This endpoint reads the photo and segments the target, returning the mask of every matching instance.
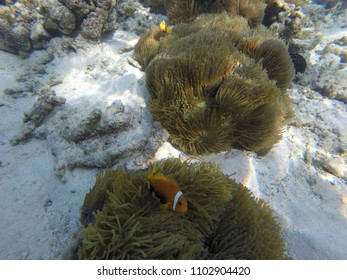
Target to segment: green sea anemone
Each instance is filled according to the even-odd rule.
[[[292,106],[286,92],[294,76],[294,70],[285,44],[272,33],[264,28],[251,29],[244,18],[236,16],[232,17],[225,12],[218,15],[205,15],[188,24],[180,24],[170,27],[171,32],[163,32],[158,27],[151,30],[141,38],[135,47],[134,56],[146,72],[146,86],[151,96],[150,110],[153,115],[170,133],[170,142],[189,154],[203,154],[228,150],[233,147],[254,151],[261,155],[265,154],[280,140],[283,127],[292,117]]]
[[[274,218],[271,210],[263,201],[255,199],[246,188],[221,172],[214,164],[202,163],[182,163],[177,159],[170,159],[156,163],[152,167],[173,179],[178,183],[188,202],[188,211],[184,214],[160,210],[160,201],[151,190],[148,180],[148,171],[126,171],[119,167],[117,170],[108,170],[98,175],[94,186],[86,196],[82,209],[82,222],[85,226],[81,232],[81,244],[78,250],[78,259],[282,259],[286,258],[284,245],[280,232],[280,227]]]

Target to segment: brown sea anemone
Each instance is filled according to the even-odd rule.
[[[152,167],[173,179],[177,182],[188,201],[188,211],[184,214],[180,214],[170,211],[160,211],[160,201],[150,190],[148,179],[148,171],[126,171],[121,168],[114,170],[108,170],[98,175],[94,186],[86,197],[82,207],[82,222],[85,226],[81,232],[81,244],[78,250],[78,259],[285,259],[285,248],[280,232],[280,228],[273,216],[271,209],[261,200],[256,200],[245,187],[222,173],[214,164],[196,163],[192,164],[182,163],[177,159],[170,159],[156,163]],[[92,212],[87,220],[85,215]]]
[[[258,25],[262,22],[264,15],[264,10],[266,6],[265,1],[261,0],[215,0],[211,1],[197,0],[166,0],[166,12],[169,20],[171,24],[184,23],[190,22],[196,19],[199,15],[208,13],[217,14],[224,12],[226,12],[231,16],[241,16],[247,20],[250,26],[254,27]]]
[[[233,147],[255,151],[259,154],[264,154],[270,150],[272,146],[280,140],[283,126],[292,116],[291,103],[285,92],[294,76],[294,70],[285,44],[272,33],[260,27],[253,31],[242,17],[231,17],[225,12],[221,14],[201,16],[193,22],[186,24],[180,24],[171,27],[172,33],[163,32],[158,28],[153,28],[136,45],[134,55],[146,71],[146,86],[152,98],[150,110],[153,115],[170,133],[170,141],[184,151],[193,154],[202,154],[227,150]]]

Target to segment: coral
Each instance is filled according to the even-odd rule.
[[[47,95],[43,95],[38,98],[30,112],[24,114],[24,120],[25,126],[20,134],[14,137],[11,142],[14,146],[22,142],[26,141],[33,136],[34,129],[41,125],[47,118],[54,109],[58,106],[62,106],[65,102],[65,98],[57,97],[53,91],[45,93]]]
[[[124,106],[124,110],[122,109],[123,105],[121,101],[117,103],[116,101],[105,109],[95,109],[82,113],[78,110],[71,110],[62,114],[60,118],[64,118],[64,122],[59,122],[53,131],[48,132],[46,137],[49,145],[53,153],[57,158],[57,163],[55,167],[55,173],[63,179],[66,171],[78,167],[92,167],[106,168],[125,158],[131,158],[137,160],[142,156],[144,161],[155,153],[167,136],[160,126],[153,123],[140,123],[144,118],[143,114],[139,113],[137,107]],[[65,114],[69,115],[68,119]]]
[[[74,0],[57,0],[60,2],[64,5],[71,11],[73,12],[77,19],[77,21],[82,21],[91,10],[92,12],[95,8],[94,1]],[[110,2],[108,1],[101,1],[103,2]],[[101,2],[100,1],[96,1],[99,2]]]
[[[169,159],[156,164],[152,167],[176,180],[188,201],[188,211],[184,214],[180,214],[170,211],[160,211],[160,200],[151,192],[147,176],[149,172],[141,171],[126,171],[119,167],[117,170],[108,170],[98,175],[94,186],[86,196],[82,208],[81,222],[85,225],[81,232],[81,245],[78,250],[78,258],[83,259],[282,259],[286,258],[284,245],[280,232],[280,227],[274,218],[271,210],[263,201],[255,199],[245,187],[226,176],[214,164],[200,163],[189,164],[182,163],[177,159]]]
[[[281,137],[282,126],[292,117],[291,103],[285,93],[294,76],[294,69],[285,44],[272,33],[263,27],[251,29],[244,18],[236,16],[232,17],[225,12],[222,14],[201,16],[193,22],[170,27],[173,32],[163,32],[158,28],[154,28],[141,38],[135,47],[134,56],[146,72],[146,85],[152,97],[150,108],[151,113],[169,131],[171,142],[186,152],[194,154],[202,154],[227,150],[234,147],[255,151],[264,155]]]
[[[299,2],[308,2],[306,1],[285,1],[296,4],[285,4],[278,1],[268,1],[268,5],[265,11],[265,17],[263,23],[280,36],[288,45],[288,49],[297,74],[296,81],[301,85],[316,90],[324,96],[341,101],[346,103],[347,97],[347,85],[346,81],[343,77],[345,74],[345,65],[347,58],[346,38],[342,36],[339,38],[330,39],[322,34],[319,30],[329,29],[337,23],[343,29],[347,23],[347,12],[343,7],[344,4],[340,1],[315,1],[326,5],[325,7],[318,5],[310,5],[298,7]],[[315,56],[314,60],[310,59]]]
[[[82,22],[81,29],[81,35],[85,38],[91,40],[96,40],[96,41],[100,39],[102,34],[102,30],[104,23],[106,19],[107,13],[105,13],[103,9],[98,8],[97,10],[90,13],[86,19]]]
[[[59,32],[70,36],[76,27],[76,19],[75,14],[57,0],[43,0],[42,5],[46,13],[47,17],[45,21],[44,26],[46,30],[51,33]]]
[[[328,98],[339,100],[347,104],[347,82],[345,78],[345,69],[341,62],[341,57],[331,54],[329,48],[326,48],[326,50],[323,50],[323,55],[318,63],[316,63],[315,67],[320,70],[312,82],[312,88]],[[324,53],[325,51],[328,53]]]
[[[64,35],[72,37],[80,33],[84,39],[91,41],[99,41],[104,33],[114,31],[116,28],[117,0],[98,0],[94,1],[74,0],[35,0],[31,1],[21,0],[16,1],[6,1],[6,6],[0,5],[0,49],[26,57],[33,49],[42,49],[47,47],[50,38]]]
[[[14,24],[16,16],[9,7],[0,6],[0,49],[9,52],[17,54],[24,56],[31,50],[31,44],[29,36],[29,31],[22,22],[17,23],[19,24]]]
[[[277,1],[273,0],[269,1],[267,1],[267,5],[264,11],[264,17],[262,23],[264,25],[267,27],[268,27],[276,21],[280,20],[279,19],[279,14],[284,11],[285,11],[285,9],[282,4]]]
[[[34,49],[42,49],[48,46],[48,41],[51,37],[48,33],[44,28],[44,21],[42,20],[38,20],[31,26],[30,33],[30,39],[32,43]]]
[[[95,9],[88,14],[84,19],[80,27],[80,33],[85,39],[95,41],[99,41],[103,33],[113,31],[115,30],[115,25],[114,23],[116,19],[116,0],[99,1],[101,0],[97,1]]]
[[[342,29],[347,23],[347,11],[340,8],[342,3],[338,3],[334,8],[327,9],[319,5],[308,5],[303,9],[290,5],[283,5],[284,11],[278,14],[278,20],[269,27],[279,34],[288,44],[288,48],[297,72],[296,81],[301,85],[316,90],[324,96],[341,101],[346,103],[347,97],[347,85],[345,77],[345,63],[347,60],[347,49],[342,35],[337,38],[330,38],[322,35],[318,30],[329,30],[337,22]],[[314,61],[310,57],[315,57]],[[299,74],[305,72],[305,75]]]

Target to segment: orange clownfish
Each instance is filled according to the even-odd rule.
[[[159,26],[160,30],[161,31],[167,33],[172,33],[172,28],[168,26],[167,25],[165,21],[163,21],[165,20],[161,21]]]
[[[179,187],[177,182],[174,180],[165,176],[163,173],[157,172],[153,169],[148,175],[148,179],[154,191],[158,196],[162,198],[164,202],[161,206],[161,210],[171,210],[175,212],[182,213],[187,212],[187,201]]]

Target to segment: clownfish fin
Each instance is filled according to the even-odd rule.
[[[154,178],[166,178],[166,177],[162,172],[158,172],[158,169],[156,168],[152,168],[152,169],[148,174],[148,179],[150,180]]]
[[[156,168],[152,168],[150,172],[148,174],[148,179],[149,179],[153,178],[156,173],[157,173],[157,169]]]
[[[161,204],[160,207],[161,212],[162,211],[166,211],[170,210],[170,203],[165,203],[167,204]]]

